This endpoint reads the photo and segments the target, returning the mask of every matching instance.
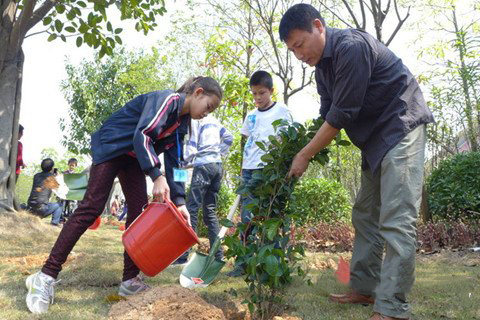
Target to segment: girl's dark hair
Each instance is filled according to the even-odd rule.
[[[23,134],[24,128],[21,124],[19,124],[19,128],[18,132],[19,134]]]
[[[208,77],[199,76],[197,77],[193,77],[188,79],[176,92],[181,93],[185,93],[188,95],[193,93],[196,89],[201,87],[207,95],[215,95],[221,100],[223,96],[223,90],[219,84],[214,78]]]
[[[288,38],[291,31],[297,29],[311,33],[312,31],[312,24],[315,19],[319,19],[324,27],[325,26],[325,22],[316,8],[311,5],[303,3],[299,3],[289,8],[284,14],[280,22],[279,29],[279,34],[281,41],[285,42]]]
[[[75,158],[71,158],[68,160],[68,164],[72,163],[73,162],[77,163],[78,165],[78,160]]]
[[[41,163],[41,168],[43,172],[50,172],[54,166],[54,161],[50,158],[45,158],[47,159],[43,159]]]

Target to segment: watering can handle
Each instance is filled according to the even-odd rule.
[[[188,222],[186,218],[179,212],[178,211],[176,205],[169,199],[165,198],[164,202],[160,202],[155,200],[158,198],[154,198],[152,202],[149,203],[167,204],[167,203],[171,205],[171,206],[175,208],[175,212],[188,226]],[[144,207],[144,209],[147,204],[148,206],[148,202]]]

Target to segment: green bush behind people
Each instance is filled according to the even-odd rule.
[[[457,220],[459,219],[468,220],[480,219],[480,152],[471,152],[469,153],[461,153],[442,161],[438,167],[432,171],[431,175],[427,179],[428,203],[430,212],[436,220],[440,219]]]
[[[350,221],[351,215],[351,209],[350,198],[347,190],[338,182],[334,180],[322,178],[310,178],[308,179],[303,179],[295,187],[290,207],[292,212],[300,216],[299,221],[302,224],[314,224],[320,222],[333,223],[339,221],[346,222]]]

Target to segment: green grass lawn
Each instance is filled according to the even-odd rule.
[[[98,230],[86,232],[74,249],[74,259],[65,267],[59,277],[61,281],[56,287],[55,303],[51,307],[48,313],[40,317],[31,315],[28,311],[24,301],[26,292],[24,281],[28,274],[39,270],[42,260],[48,254],[60,230],[49,225],[47,219],[43,220],[24,214],[15,216],[0,215],[0,319],[10,320],[18,319],[105,319],[113,302],[108,302],[107,297],[116,293],[121,277],[123,248],[121,242],[122,232],[111,226],[101,226]],[[410,298],[413,305],[414,314],[413,319],[480,319],[480,254],[445,253],[440,255],[418,256],[417,264],[416,284]],[[330,303],[327,297],[330,292],[342,292],[346,290],[345,286],[337,282],[333,276],[333,269],[311,270],[310,276],[315,285],[309,286],[303,282],[297,282],[290,288],[287,300],[292,307],[291,314],[306,319],[368,319],[372,312],[372,307],[338,305]],[[200,295],[207,301],[217,305],[221,301],[234,299],[228,292],[232,288],[236,289],[240,297],[248,292],[242,279],[230,279],[224,274],[232,268],[230,263],[222,272],[217,281],[207,288],[199,290]],[[181,269],[166,270],[157,276],[146,280],[151,286],[166,285],[178,285],[178,275]],[[314,254],[322,259],[332,258],[337,261],[337,255]]]

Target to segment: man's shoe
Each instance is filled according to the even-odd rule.
[[[150,289],[150,286],[149,286],[143,282],[143,277],[139,275],[137,275],[137,276],[131,279],[122,282],[119,288],[119,295],[124,297],[127,296],[139,293],[146,290]]]
[[[38,272],[26,278],[26,285],[28,292],[26,299],[26,303],[28,308],[32,313],[39,314],[47,312],[50,304],[53,304],[54,300],[54,285],[59,282],[52,277],[41,272]]]
[[[397,318],[383,315],[379,313],[374,313],[370,320],[408,320],[408,318]]]
[[[363,295],[352,291],[348,293],[344,294],[330,294],[329,297],[330,301],[343,304],[360,304],[365,305],[374,304],[374,299],[369,295]]]

